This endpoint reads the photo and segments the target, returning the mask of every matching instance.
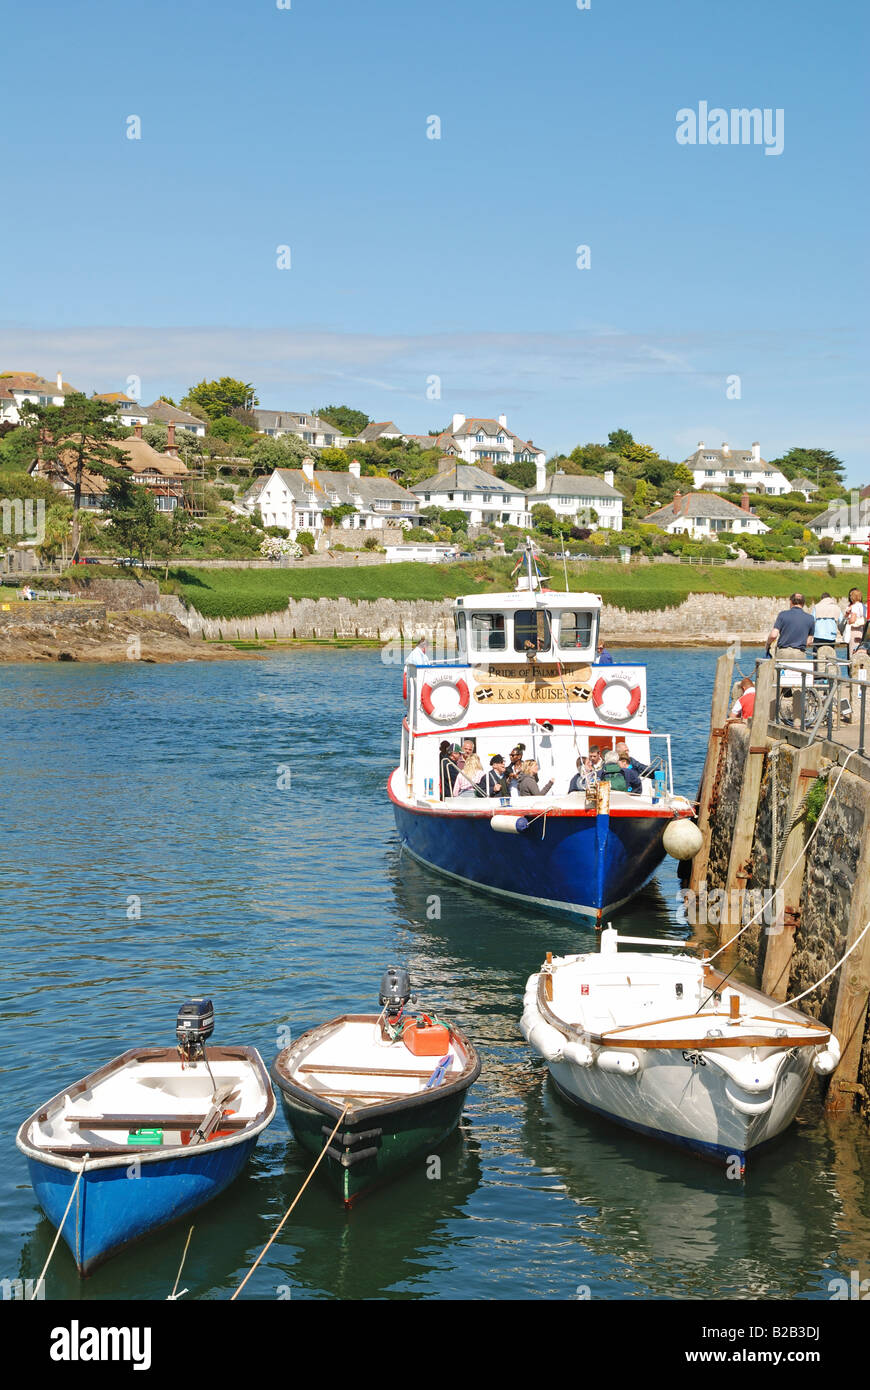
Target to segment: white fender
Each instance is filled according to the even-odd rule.
[[[548,1062],[557,1062],[563,1060],[565,1039],[558,1031],[539,1018],[530,1029],[527,1040],[532,1049],[538,1053]]]
[[[640,1060],[635,1053],[628,1051],[604,1049],[597,1054],[596,1061],[598,1067],[605,1072],[635,1075],[640,1069]]]
[[[581,1067],[590,1067],[594,1060],[594,1053],[588,1045],[579,1041],[566,1041],[563,1047],[563,1056],[565,1061]]]
[[[829,1075],[835,1068],[840,1061],[841,1051],[837,1038],[831,1033],[826,1047],[814,1053],[812,1065],[816,1073],[823,1076]]]
[[[734,1094],[726,1082],[725,1089],[725,1094],[736,1110],[747,1116],[756,1116],[766,1113],[773,1105],[775,1098],[775,1092],[771,1092],[767,1099],[756,1101],[748,1101]]]
[[[750,1095],[772,1092],[775,1087],[779,1074],[787,1059],[788,1053],[781,1051],[764,1059],[754,1060],[748,1056],[732,1059],[719,1055],[718,1051],[708,1050],[702,1054],[707,1061],[717,1066],[743,1091]],[[743,1113],[757,1113],[754,1111],[746,1111]]]

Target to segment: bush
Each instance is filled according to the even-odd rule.
[[[369,536],[364,542],[364,549],[370,551],[376,550],[379,544],[377,538],[373,536]]]
[[[316,544],[315,539],[312,533],[308,531],[302,531],[297,533],[296,541],[305,554],[313,554]]]
[[[235,489],[229,486],[222,486],[217,489],[217,494],[221,500],[231,502],[235,499]]]

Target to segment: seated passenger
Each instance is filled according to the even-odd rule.
[[[648,764],[642,762],[632,757],[629,752],[627,743],[619,740],[616,744],[616,750],[617,756],[621,756],[624,752],[628,757],[630,765],[640,778],[648,774],[649,768]]]
[[[598,780],[598,770],[601,761],[595,761],[590,757],[581,757],[576,762],[577,771],[569,783],[568,793],[582,792],[591,787],[595,786]]]
[[[602,777],[609,781],[613,791],[627,791],[626,779],[620,766],[618,755],[612,750],[608,750],[604,758]]]
[[[483,788],[478,785],[483,776],[483,768],[477,753],[470,753],[465,759],[454,783],[452,795],[456,797],[475,797],[483,794]]]
[[[542,796],[549,792],[553,785],[552,779],[543,787],[539,786],[538,780],[539,765],[535,759],[529,759],[523,765],[523,769],[517,780],[518,789],[521,796]]]
[[[628,792],[638,794],[642,792],[642,785],[640,776],[631,764],[631,760],[626,752],[619,755],[619,768],[621,772]]]
[[[440,764],[441,772],[441,797],[445,799],[454,795],[457,780],[461,774],[459,764],[460,753],[457,749],[449,748],[446,756],[442,756]]]
[[[483,785],[486,796],[491,798],[500,797],[505,797],[509,795],[509,787],[506,772],[506,764],[503,754],[494,754],[490,760],[490,769],[486,774]]]

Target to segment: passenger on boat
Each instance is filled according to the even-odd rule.
[[[597,665],[613,665],[613,657],[602,641],[599,641],[597,648]]]
[[[409,655],[407,664],[416,666],[421,665],[432,664],[427,652],[427,639],[425,635],[420,636],[415,646]]]
[[[459,765],[459,753],[457,749],[449,748],[448,752],[441,760],[441,797],[445,799],[454,795],[457,781],[461,773]]]
[[[509,782],[515,782],[522,773],[523,765],[523,755],[525,751],[525,745],[520,743],[510,750],[510,766],[507,771],[507,777]]]
[[[463,768],[466,759],[475,754],[476,747],[476,743],[473,738],[467,737],[462,740],[460,759],[459,765]]]
[[[598,769],[590,757],[581,757],[576,762],[577,771],[570,781],[568,789],[569,793],[584,791],[588,788],[594,786],[598,780]]]
[[[540,788],[538,781],[539,765],[535,759],[531,759],[523,763],[521,772],[517,780],[518,789],[521,796],[541,796],[547,794],[554,784],[552,779]]]
[[[649,773],[649,765],[633,758],[630,754],[626,741],[618,741],[615,746],[616,752],[618,757],[624,753],[628,756],[630,765],[640,778]]]
[[[467,756],[454,784],[453,797],[474,797],[485,794],[483,788],[477,785],[483,777],[484,770],[477,754],[473,752]]]
[[[602,772],[602,778],[610,782],[612,791],[627,791],[627,782],[620,766],[619,757],[614,750],[608,750],[604,757]]]
[[[640,794],[642,791],[642,786],[641,779],[638,773],[631,765],[631,760],[627,753],[619,754],[619,759],[618,766],[626,785],[626,788],[629,793]]]
[[[504,756],[500,754],[494,754],[490,760],[490,769],[486,774],[484,782],[485,794],[489,797],[505,797],[509,795],[509,787]]]

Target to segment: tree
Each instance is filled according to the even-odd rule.
[[[188,467],[196,466],[203,453],[203,440],[189,430],[177,428],[175,446],[179,456]],[[144,425],[142,432],[142,438],[158,452],[165,453],[168,443],[168,430],[166,426],[156,423]]]
[[[634,442],[631,432],[625,429],[621,428],[610,432],[608,436],[608,446],[611,451],[625,457],[627,456],[626,451]]]
[[[243,445],[249,444],[257,432],[234,415],[225,415],[214,421],[211,428],[211,434],[227,443]]]
[[[370,417],[362,412],[351,408],[345,405],[321,407],[317,413],[321,418],[332,424],[348,437],[353,437],[361,433],[364,428],[370,423]]]
[[[679,463],[674,467],[673,474],[673,481],[678,488],[690,490],[694,488],[694,476],[690,469],[683,463]]]
[[[310,447],[306,445],[295,435],[287,434],[277,438],[267,437],[261,439],[251,447],[250,454],[251,462],[257,467],[271,469],[278,468],[299,469],[303,461],[311,457]]]
[[[769,467],[778,469],[790,480],[805,476],[822,486],[833,483],[844,483],[844,463],[830,451],[822,449],[792,446],[783,456],[770,461]]]
[[[181,407],[188,409],[193,405],[204,411],[212,421],[231,414],[234,409],[250,410],[258,401],[254,386],[229,377],[223,377],[218,380],[208,381],[203,380],[195,386],[190,388],[181,402]]]
[[[641,478],[636,483],[634,495],[634,506],[644,515],[648,513],[652,491],[650,484],[645,480]]]
[[[495,466],[495,475],[499,478],[525,490],[531,491],[536,485],[536,465],[530,461],[521,461],[509,465],[499,464]]]
[[[565,528],[565,523],[560,519],[552,508],[546,504],[540,503],[532,506],[531,513],[534,527],[545,534],[555,537]]]
[[[350,461],[347,454],[344,450],[333,447],[328,447],[321,450],[319,456],[319,462],[322,467],[331,471],[348,471]]]
[[[172,398],[166,395],[161,395],[157,399],[175,408],[179,408],[176,401]]]
[[[348,503],[342,503],[333,508],[322,511],[323,520],[328,524],[339,527],[345,518],[355,515],[357,510],[354,506]]]
[[[69,393],[62,406],[23,404],[21,412],[25,425],[32,429],[38,455],[44,470],[50,476],[63,478],[72,484],[72,538],[73,560],[78,558],[81,500],[85,471],[112,481],[127,475],[119,472],[127,457],[112,441],[117,438],[118,427],[114,404],[90,398],[81,393]]]
[[[134,553],[142,560],[158,532],[160,520],[154,498],[146,488],[133,483],[129,475],[125,475],[109,482],[108,501],[110,513],[107,529],[117,538],[132,559]]]

